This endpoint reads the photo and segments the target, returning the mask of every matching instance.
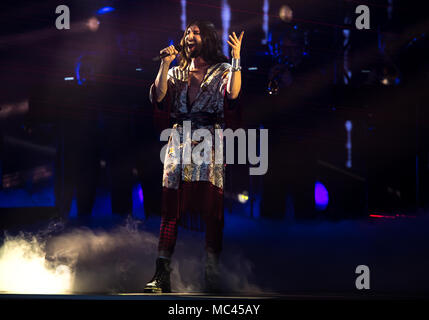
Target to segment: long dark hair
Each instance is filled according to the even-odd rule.
[[[180,68],[183,70],[187,68],[190,64],[191,60],[186,51],[186,46],[185,39],[187,31],[190,27],[195,25],[199,28],[202,41],[202,46],[200,55],[204,60],[206,62],[210,65],[223,62],[227,62],[228,58],[223,54],[222,49],[222,44],[215,28],[214,24],[208,21],[203,21],[197,20],[188,24],[184,32],[184,34],[180,42],[181,47],[180,54]]]

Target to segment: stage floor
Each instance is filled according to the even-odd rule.
[[[280,294],[242,295],[235,295],[231,294],[223,295],[219,295],[196,293],[171,293],[157,294],[135,293],[109,294],[111,295],[101,294],[14,294],[6,293],[0,295],[0,300],[82,300],[87,301],[110,300],[126,301],[127,300],[153,300],[160,301],[168,300],[195,301],[195,300],[210,301],[228,300],[235,301],[271,301],[288,300],[292,301],[313,300],[324,300],[328,301],[333,300],[415,300],[428,300],[429,296],[413,295],[372,294],[333,293]]]
[[[289,220],[256,219],[228,212],[225,216],[224,240],[221,258],[222,283],[227,299],[306,299],[346,299],[423,298],[429,296],[429,249],[429,215],[424,215],[411,219],[374,219],[300,222]],[[24,233],[16,233],[2,238],[4,248],[16,248],[8,251],[1,251],[0,268],[2,275],[0,290],[3,299],[112,299],[216,299],[216,297],[203,294],[205,245],[204,234],[180,228],[175,253],[173,257],[171,279],[173,294],[162,295],[144,294],[139,293],[154,273],[160,220],[158,216],[143,220],[133,219],[129,222],[108,220],[96,227],[80,226],[69,227],[59,232],[50,233],[46,225],[34,225],[31,230],[26,228]],[[371,286],[369,290],[357,290],[355,282],[357,277],[356,268],[359,264],[369,266]],[[47,254],[55,258],[48,265],[46,260]],[[63,292],[80,293],[76,295],[55,295]],[[10,295],[11,292],[37,295]],[[22,252],[18,261],[13,253]],[[34,261],[41,261],[36,269]],[[28,253],[35,254],[29,261]],[[36,293],[54,294],[48,296]],[[32,283],[41,278],[40,283]]]

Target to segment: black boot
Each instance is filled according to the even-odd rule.
[[[156,261],[156,270],[155,274],[150,282],[145,285],[144,292],[147,293],[171,293],[170,276],[171,269],[170,266],[170,259],[158,258]]]
[[[206,258],[205,271],[205,292],[208,293],[221,293],[220,279],[219,262],[219,255],[212,254],[208,254]]]

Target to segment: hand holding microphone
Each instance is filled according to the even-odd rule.
[[[158,61],[162,59],[163,62],[169,64],[176,58],[176,56],[181,49],[181,46],[179,45],[173,46],[175,45],[171,45],[171,46],[165,48],[160,51],[160,55],[158,56],[153,58],[153,61]]]

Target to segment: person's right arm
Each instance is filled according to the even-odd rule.
[[[168,86],[167,79],[168,81],[168,71],[171,63],[175,58],[178,52],[173,45],[160,51],[160,53],[167,52],[170,54],[161,60],[160,68],[155,81],[156,102],[161,102],[164,98],[167,92]]]

